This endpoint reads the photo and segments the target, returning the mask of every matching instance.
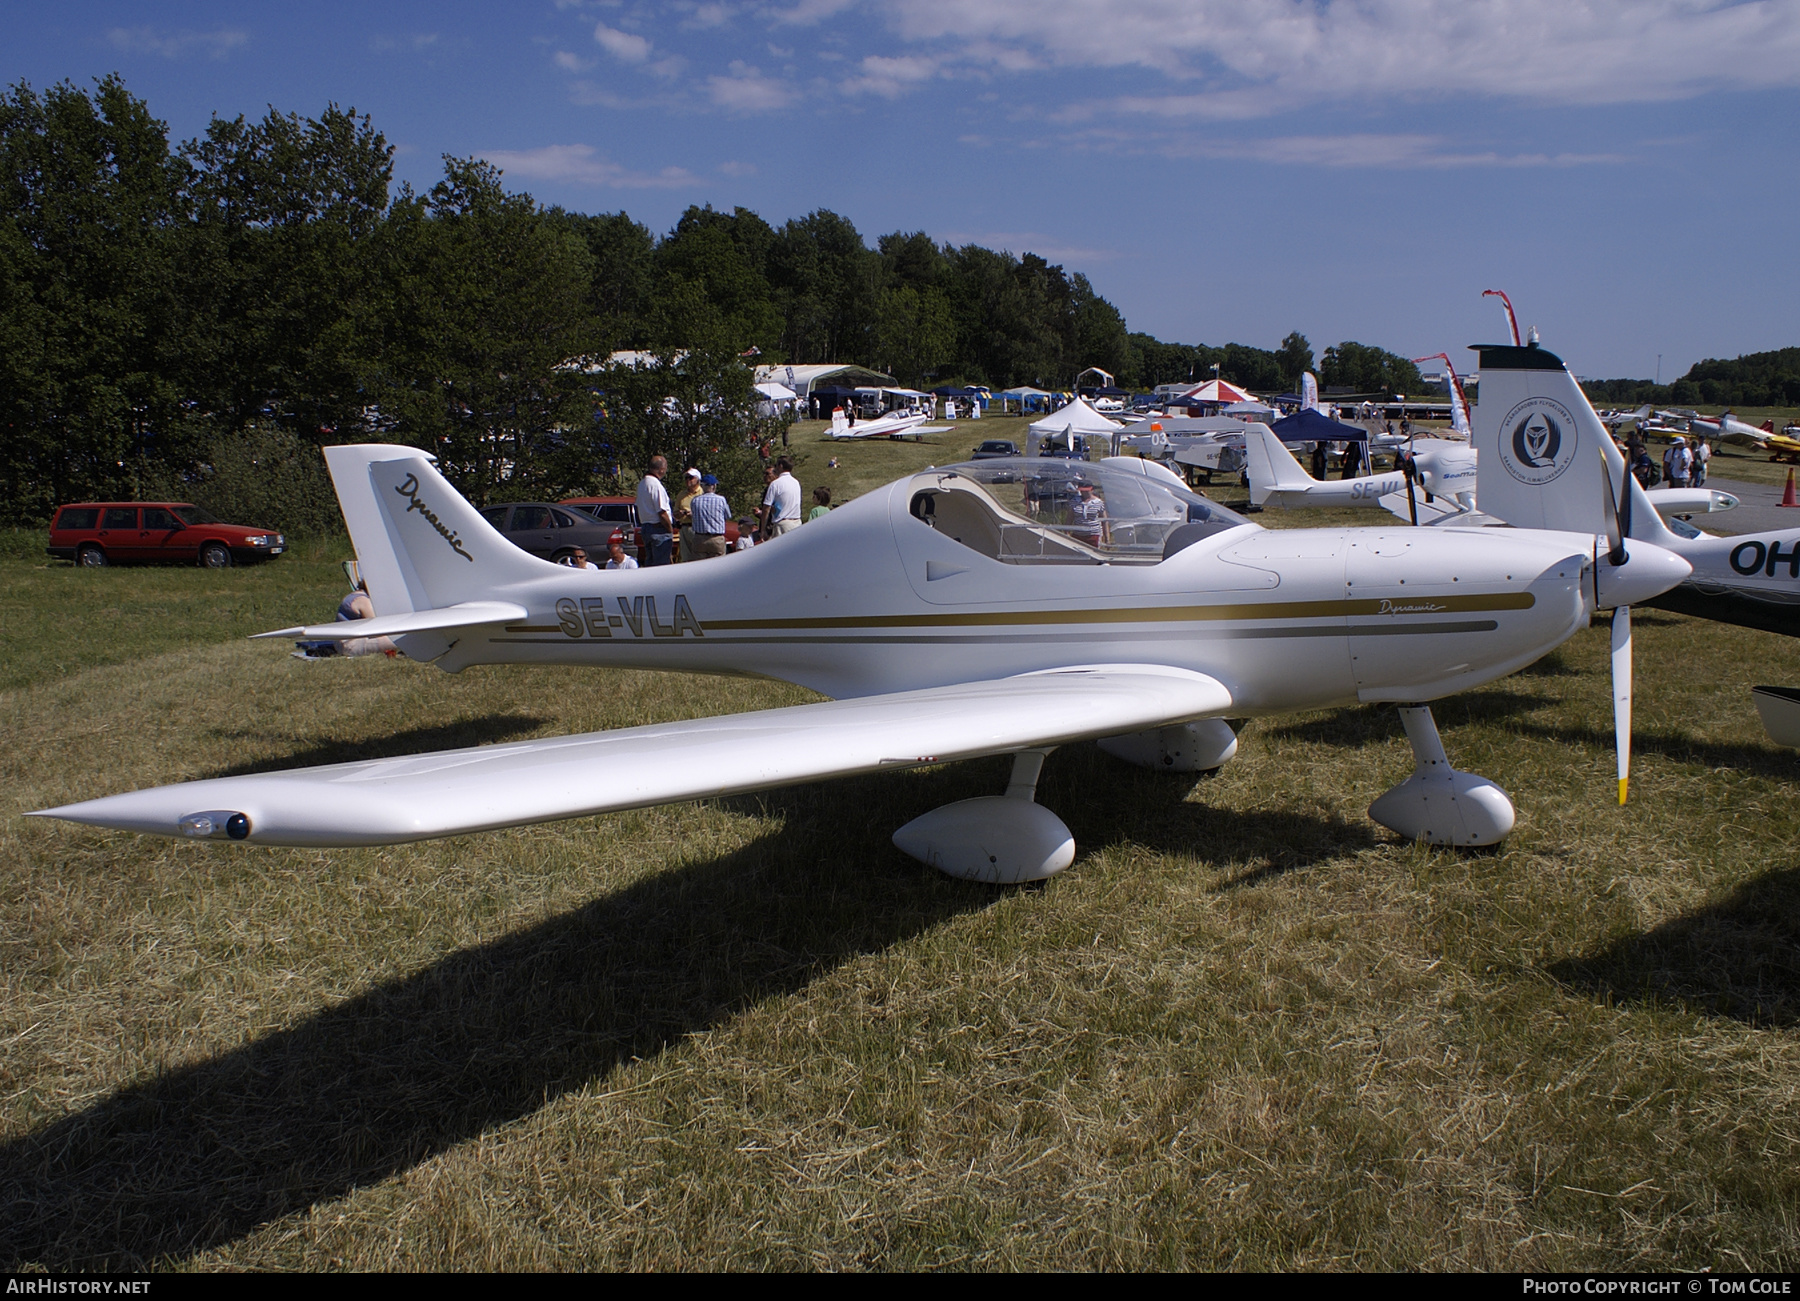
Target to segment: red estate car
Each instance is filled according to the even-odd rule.
[[[132,562],[196,563],[216,569],[267,559],[286,551],[285,537],[279,533],[220,522],[206,510],[188,503],[84,503],[61,506],[51,523],[47,554],[90,567]]]

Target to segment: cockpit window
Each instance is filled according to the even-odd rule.
[[[1171,476],[1113,465],[1044,458],[1004,458],[947,466],[915,476],[908,508],[916,519],[992,558],[1011,563],[1157,563],[1197,540],[1248,523],[1241,516],[1183,487]]]

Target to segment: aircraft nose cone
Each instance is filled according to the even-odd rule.
[[[1637,540],[1626,540],[1628,560],[1624,565],[1614,566],[1607,559],[1604,544],[1596,562],[1599,608],[1603,609],[1637,605],[1675,587],[1692,573],[1692,565],[1685,559],[1663,548]]]

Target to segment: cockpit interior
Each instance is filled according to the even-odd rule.
[[[1054,458],[1003,458],[938,467],[913,477],[907,509],[913,518],[990,559],[1017,564],[1157,564],[1197,541],[1250,522],[1182,485],[1174,474],[1154,465],[1146,472],[1105,463],[1086,463]]]

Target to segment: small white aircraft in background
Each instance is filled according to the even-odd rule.
[[[1633,424],[1643,425],[1652,418],[1653,408],[1649,403],[1630,411],[1612,411],[1596,413],[1603,424],[1614,437],[1626,426]]]
[[[1775,436],[1775,421],[1762,421],[1762,425],[1747,425],[1729,411],[1718,417],[1702,416],[1691,410],[1661,410],[1655,414],[1668,426],[1663,430],[1645,425],[1652,432],[1667,432],[1671,430],[1700,437],[1711,443],[1724,443],[1766,453],[1770,438]]]
[[[930,415],[920,411],[900,410],[872,419],[860,420],[853,425],[842,412],[834,412],[829,434],[835,440],[856,440],[878,438],[917,440],[927,433],[946,432],[954,429],[955,425],[930,425]]]
[[[1687,561],[1692,571],[1678,586],[1640,604],[1795,636],[1800,634],[1800,528],[1726,536],[1710,535],[1678,519],[1663,520],[1650,496],[1626,470],[1621,454],[1559,358],[1536,345],[1525,348],[1481,347],[1482,401],[1476,411],[1491,415],[1476,422],[1481,514],[1487,523],[1505,522],[1519,529],[1563,529],[1581,516],[1577,504],[1585,495],[1616,501],[1617,533],[1621,538],[1650,543]],[[1758,709],[1781,711],[1800,730],[1800,695],[1758,687]],[[1615,679],[1619,674],[1621,653],[1629,675],[1629,602],[1614,615]],[[1628,689],[1620,727],[1629,729]],[[1627,772],[1621,763],[1621,793]]]
[[[1408,481],[1403,469],[1340,480],[1315,480],[1267,425],[1250,425],[1246,447],[1252,504],[1265,507],[1382,506],[1388,498],[1399,496],[1400,508],[1396,513],[1405,518]],[[1466,443],[1419,438],[1412,443],[1418,491],[1431,498],[1444,497],[1457,504],[1450,509],[1472,509],[1476,471],[1474,450]]]
[[[406,655],[454,672],[477,663],[565,664],[757,675],[800,684],[835,698],[825,703],[512,744],[192,782],[93,799],[39,814],[147,834],[307,847],[393,844],[979,756],[1014,756],[1006,794],[961,801],[922,815],[894,833],[900,849],[952,875],[995,883],[1043,879],[1073,861],[1074,841],[1062,821],[1033,800],[1041,764],[1054,747],[1090,738],[1124,761],[1165,771],[1209,771],[1233,757],[1237,740],[1225,720],[1364,702],[1398,703],[1417,769],[1370,807],[1372,818],[1405,836],[1446,844],[1493,844],[1510,831],[1515,811],[1498,785],[1449,766],[1427,702],[1505,677],[1562,644],[1600,610],[1642,602],[1680,582],[1690,566],[1654,544],[1605,537],[1598,491],[1567,507],[1568,532],[1366,529],[1266,530],[1191,492],[1162,470],[1041,458],[991,459],[913,473],[765,546],[696,564],[623,571],[576,571],[533,558],[506,541],[414,448],[383,445],[326,448],[325,455],[378,617],[263,634],[283,639],[391,636]]]

